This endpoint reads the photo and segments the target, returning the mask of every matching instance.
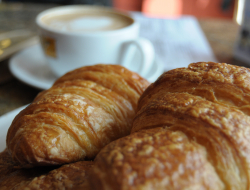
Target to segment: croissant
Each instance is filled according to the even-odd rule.
[[[73,190],[82,189],[86,190],[90,189],[89,182],[88,184],[89,171],[93,166],[93,162],[89,161],[81,161],[69,164],[64,165],[58,168],[44,167],[37,167],[25,169],[19,167],[13,163],[11,158],[7,151],[3,151],[5,152],[0,153],[0,190],[43,190],[48,190],[61,189],[68,190],[72,189]]]
[[[59,165],[86,159],[92,159],[105,145],[114,140],[129,134],[132,126],[132,123],[139,97],[148,86],[149,82],[136,73],[132,72],[121,66],[117,65],[109,65],[100,64],[92,66],[88,66],[77,69],[66,74],[57,80],[51,88],[40,93],[29,106],[18,114],[13,121],[7,133],[7,147],[13,161],[24,167],[30,167],[38,165]]]
[[[96,157],[90,179],[93,189],[118,189],[129,190],[142,189],[175,190],[180,189],[239,190],[250,189],[250,122],[249,111],[250,69],[223,63],[201,62],[191,64],[186,68],[180,68],[166,72],[145,90],[139,100],[137,113],[134,119],[131,134],[110,143],[101,150]]]

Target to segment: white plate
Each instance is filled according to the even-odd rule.
[[[44,90],[50,88],[54,82],[57,78],[54,74],[50,69],[42,52],[42,50],[39,44],[32,46],[25,49],[13,56],[10,60],[9,66],[10,70],[14,76],[23,82],[29,85],[39,89]],[[149,73],[144,77],[151,82],[153,82],[163,73],[164,69],[163,65],[160,61],[156,59],[155,64],[154,62],[153,68],[151,68]],[[138,58],[135,57],[134,61],[138,61]]]
[[[5,114],[0,117],[0,152],[2,152],[6,147],[6,137],[8,129],[12,122],[14,118],[20,111],[24,109],[27,105],[22,107],[21,107]]]

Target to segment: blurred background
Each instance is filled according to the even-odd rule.
[[[80,4],[101,5],[114,7],[121,10],[135,11],[139,11],[144,13],[150,15],[157,17],[177,17],[181,15],[192,15],[198,18],[220,18],[236,20],[237,24],[241,22],[241,18],[244,2],[246,0],[2,0],[2,2],[12,2],[35,3],[43,3],[51,4],[49,3],[65,5],[74,4]]]

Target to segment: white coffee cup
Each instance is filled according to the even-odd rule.
[[[67,6],[62,6],[46,10],[37,15],[36,22],[39,28],[39,33],[44,54],[48,61],[49,65],[56,75],[60,76],[71,70],[84,66],[98,64],[98,63],[109,64],[119,64],[124,66],[131,70],[138,72],[142,76],[147,75],[154,61],[154,49],[152,44],[146,39],[139,37],[139,23],[127,14],[111,8],[95,6],[79,5],[71,5]],[[131,60],[137,50],[138,53],[139,51],[142,58],[140,62],[131,64]]]

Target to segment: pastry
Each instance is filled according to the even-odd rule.
[[[95,165],[90,175],[91,183],[95,189],[124,189],[128,190],[141,189],[178,189],[241,190],[250,189],[250,119],[249,115],[250,69],[226,64],[208,62],[192,63],[186,68],[181,68],[169,71],[160,76],[157,81],[150,85],[140,98],[138,105],[138,111],[135,117],[130,135],[119,139],[105,146],[95,158]],[[97,181],[93,184],[94,175]]]
[[[22,168],[18,167],[13,163],[9,154],[5,151],[0,154],[0,190],[53,190],[58,189],[71,190],[76,190],[80,189],[89,190],[90,188],[88,181],[89,171],[93,166],[93,162],[89,161],[80,161],[75,163],[67,164],[58,168],[46,167]]]
[[[105,190],[141,190],[147,189],[168,190],[189,189],[220,190],[250,190],[250,119],[249,115],[250,69],[221,63],[201,62],[191,64],[186,68],[180,68],[166,72],[161,76],[143,92],[138,90],[138,86],[145,88],[147,83],[134,85],[132,89],[142,94],[137,104],[132,95],[124,95],[124,88],[119,90],[120,82],[116,80],[114,90],[130,103],[133,116],[129,117],[133,121],[126,134],[120,136],[109,141],[98,150],[93,162],[89,161],[81,161],[65,165],[44,174],[39,174],[38,166],[31,169],[20,169],[20,162],[16,162],[16,158],[6,152],[0,158],[0,187],[16,184],[9,189],[80,189]],[[83,68],[61,77],[50,90],[41,92],[28,109],[33,114],[39,114],[41,110],[63,110],[57,100],[63,100],[63,96],[57,95],[61,90],[68,87],[66,97],[75,88],[89,84],[89,79],[94,76],[91,84],[99,82],[95,74],[79,74],[89,72],[89,69]],[[21,112],[13,122],[11,132],[16,131],[17,135],[25,131],[25,127],[17,128],[19,123],[29,123],[31,118],[24,120]],[[36,172],[29,177],[12,174],[30,170]],[[106,88],[112,85],[111,79],[106,79],[102,76]],[[39,106],[48,103],[52,99],[56,107]],[[91,72],[100,72],[101,66],[92,68]],[[21,151],[27,155],[33,155],[28,148]],[[75,105],[74,100],[70,99],[64,105]],[[98,88],[102,95],[108,96],[105,91]],[[119,119],[118,112],[111,112]],[[121,128],[112,128],[116,133]],[[91,85],[87,87],[96,91],[96,89]],[[82,75],[86,83],[81,83]],[[23,162],[22,166],[28,166],[27,162]],[[125,77],[120,72],[119,77]],[[64,113],[71,113],[74,119],[73,115],[69,110]],[[48,116],[48,123],[52,122]],[[44,150],[38,146],[37,150]],[[86,98],[90,95],[80,96]],[[110,70],[105,72],[110,74]],[[53,99],[54,95],[58,99]],[[32,161],[31,157],[26,157]],[[43,125],[42,129],[47,127]],[[126,115],[130,114],[129,110]]]
[[[203,146],[191,140],[182,132],[178,130],[174,131],[165,127],[142,130],[117,140],[107,145],[96,157],[92,173],[91,172],[89,179],[94,190],[142,190],[146,189],[167,190],[188,189],[193,190],[208,189],[215,190],[224,189],[224,185],[220,178],[214,169],[213,165],[207,160],[207,153]]]
[[[135,73],[130,71],[123,67],[118,65],[112,65],[98,64],[77,69],[66,74],[57,80],[53,86],[48,90],[41,92],[29,106],[18,114],[13,121],[7,133],[7,148],[14,162],[18,163],[21,167],[29,167],[45,165],[59,165],[78,161],[86,159],[92,159],[105,145],[114,140],[129,134],[132,126],[132,122],[139,97],[148,86],[149,82]]]
[[[190,64],[187,68],[178,68],[164,73],[160,77],[156,82],[150,85],[150,86],[140,99],[139,106],[146,105],[146,102],[153,98],[152,96],[160,96],[160,93],[171,92],[186,92],[193,95],[200,96],[208,100],[216,103],[234,107],[250,115],[250,69],[224,63],[204,62]]]
[[[93,166],[93,162],[91,161],[81,161],[77,162],[64,165],[61,167],[52,171],[45,175],[43,175],[33,179],[29,184],[25,186],[25,190],[54,190],[58,189],[71,190],[91,190],[91,186],[89,184],[89,172],[92,168]]]
[[[7,151],[8,150],[4,150],[4,151],[0,153],[0,190],[14,190],[21,189],[27,185],[31,181],[35,178],[40,176],[46,174],[54,168],[48,167],[42,167],[33,169],[22,169],[12,161],[11,157]]]

